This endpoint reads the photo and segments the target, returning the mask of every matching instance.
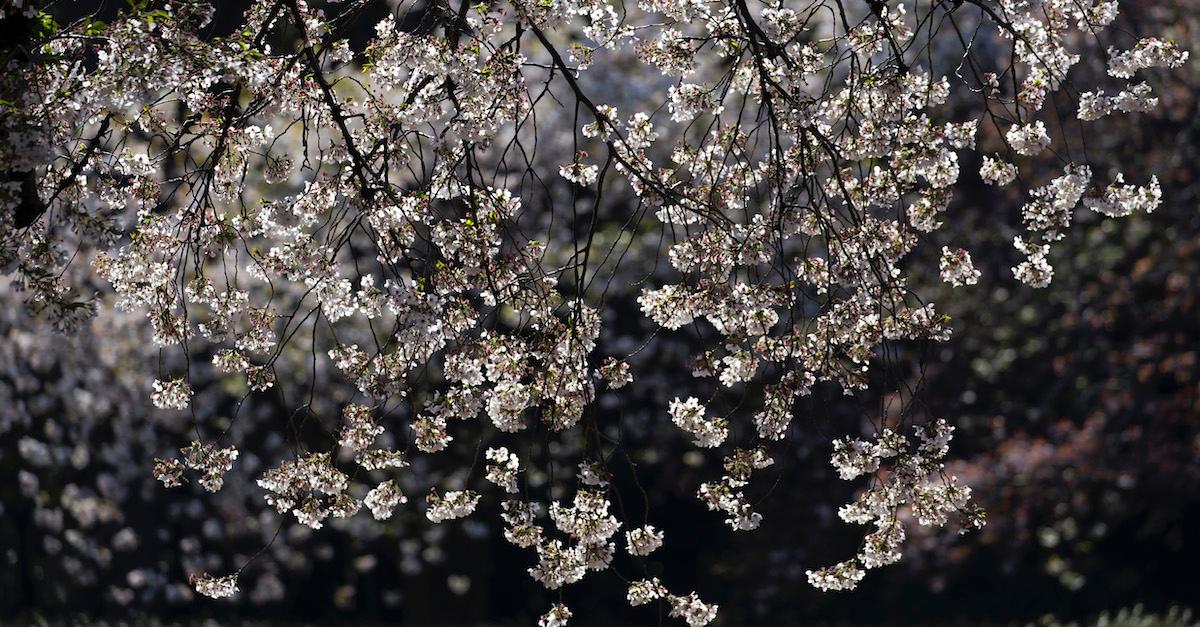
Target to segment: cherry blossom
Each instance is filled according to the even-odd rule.
[[[369,42],[355,50],[338,29],[357,3],[254,2],[228,38],[208,35],[214,7],[194,0],[172,0],[157,14],[137,4],[107,25],[82,21],[39,35],[32,58],[11,63],[5,85],[26,85],[0,123],[0,159],[16,168],[0,189],[0,262],[31,308],[67,331],[99,312],[89,281],[66,271],[79,266],[108,286],[116,309],[146,316],[148,341],[178,361],[146,372],[153,407],[183,415],[202,376],[228,377],[205,393],[279,399],[322,436],[289,427],[292,455],[267,459],[256,481],[264,506],[313,530],[366,508],[376,521],[404,516],[402,489],[428,491],[423,524],[493,513],[479,490],[500,496],[504,538],[529,552],[531,576],[551,591],[613,566],[621,528],[628,559],[651,559],[666,533],[613,507],[619,445],[601,401],[641,376],[637,347],[599,349],[614,312],[641,312],[654,334],[695,336],[699,349],[676,366],[712,393],[664,392],[654,412],[725,469],[696,485],[698,499],[736,532],[767,524],[754,508],[755,473],[773,473],[769,451],[805,434],[794,407],[815,388],[860,394],[891,347],[949,342],[950,320],[911,287],[926,274],[960,288],[980,281],[970,253],[941,232],[969,208],[957,192],[967,163],[990,186],[1023,198],[1010,280],[1045,288],[1055,275],[1050,260],[1080,205],[1112,218],[1156,209],[1164,194],[1156,177],[1097,168],[1069,148],[1088,124],[1116,113],[1151,114],[1157,105],[1151,69],[1181,67],[1189,53],[1153,36],[1121,49],[1113,0],[1013,0],[942,3],[816,1],[798,6],[682,1],[460,4],[416,27],[398,9],[379,19]],[[872,438],[845,432],[828,449],[838,477],[868,483],[838,514],[847,524],[867,525],[861,549],[848,560],[807,570],[809,582],[824,590],[852,590],[868,571],[900,560],[909,525],[983,524],[968,487],[943,472],[954,425],[940,417],[903,412],[865,420],[882,423]],[[144,460],[164,487],[180,487],[192,474],[206,491],[219,491],[239,456],[238,415],[194,419],[197,435],[177,459]],[[653,578],[629,584],[630,605],[665,599],[670,615],[696,627],[714,621],[718,608]],[[578,473],[530,494],[521,474],[546,474],[538,451],[582,439]],[[606,64],[650,78],[637,94],[596,88],[595,67]],[[617,266],[647,264],[622,305],[606,300]],[[238,593],[238,575],[192,577],[196,592],[218,599]],[[322,399],[340,406],[314,411],[318,371],[344,379],[351,392]],[[443,483],[414,477],[435,455],[460,469]],[[1070,120],[1048,125],[1047,102],[1078,96]],[[961,19],[996,51],[989,55],[953,35]],[[572,612],[556,603],[538,624],[566,625]],[[932,61],[934,49],[953,49],[957,69]],[[620,216],[618,234],[595,227],[601,214]],[[288,394],[291,381],[308,377],[307,399]],[[1105,50],[1107,65],[1086,74]]]

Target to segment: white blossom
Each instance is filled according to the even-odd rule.
[[[1136,212],[1152,213],[1161,202],[1162,194],[1157,177],[1152,176],[1149,183],[1145,186],[1125,185],[1123,174],[1117,173],[1113,183],[1106,188],[1101,196],[1094,198],[1085,198],[1083,202],[1087,208],[1112,217],[1124,217]]]
[[[216,599],[232,597],[239,592],[237,574],[218,577],[211,576],[205,573],[191,576],[190,581],[193,587],[199,594]]]
[[[988,156],[984,156],[982,162],[980,173],[981,178],[988,184],[999,186],[1005,186],[1010,184],[1016,178],[1018,171],[1016,166]]]
[[[448,520],[466,517],[473,512],[480,498],[479,494],[469,491],[449,491],[442,495],[438,495],[434,490],[427,495],[428,507],[426,511],[426,516],[431,522],[438,523]]]
[[[175,379],[166,381],[156,379],[153,383],[154,392],[151,397],[153,404],[160,409],[186,409],[190,403],[193,391],[185,379]]]
[[[810,584],[821,590],[853,590],[865,575],[865,571],[853,561],[845,561],[832,566],[816,570],[809,570],[805,572]]]
[[[486,476],[487,480],[500,487],[507,493],[516,493],[518,489],[517,484],[517,474],[520,469],[519,458],[504,447],[490,448],[485,452],[485,457],[489,463]]]
[[[670,402],[669,410],[672,420],[677,426],[690,434],[698,447],[713,448],[720,446],[728,434],[724,419],[716,418],[710,420],[705,418],[706,408],[694,397],[689,397],[685,402],[677,398]]]
[[[1186,51],[1182,51],[1172,42],[1153,37],[1141,39],[1133,49],[1122,51],[1110,48],[1107,52],[1109,58],[1108,67],[1108,72],[1112,77],[1129,79],[1134,73],[1142,69],[1154,67],[1166,67],[1173,68],[1180,67],[1188,58],[1190,54]]]
[[[666,597],[668,593],[657,577],[646,580],[638,580],[630,583],[627,592],[627,599],[631,606],[638,606],[646,604],[658,599]]]
[[[943,247],[942,254],[939,264],[942,280],[956,287],[976,284],[981,274],[973,265],[969,252],[963,249],[952,250],[948,247]]]
[[[658,531],[651,525],[647,525],[628,531],[625,533],[627,550],[631,555],[638,556],[644,556],[648,555],[662,545],[664,535],[662,531]]]
[[[1037,120],[1028,124],[1012,126],[1006,134],[1006,139],[1015,151],[1021,155],[1032,156],[1041,153],[1051,142],[1046,130],[1045,124],[1041,120]]]
[[[560,603],[552,606],[550,610],[539,618],[538,627],[566,627],[570,618],[572,617],[572,612],[564,605]]]
[[[694,592],[686,596],[668,596],[671,607],[670,616],[683,619],[691,627],[700,627],[712,621],[717,615],[718,606],[714,604],[705,604]]]
[[[376,520],[385,520],[391,517],[396,506],[406,503],[407,499],[393,481],[389,480],[381,483],[370,491],[362,501],[368,507]]]

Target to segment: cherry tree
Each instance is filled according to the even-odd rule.
[[[553,591],[600,571],[616,571],[633,607],[656,602],[690,625],[708,624],[719,608],[645,568],[670,537],[654,524],[652,508],[636,513],[622,503],[617,478],[636,475],[617,421],[596,402],[646,375],[634,366],[652,338],[617,353],[597,350],[614,318],[639,310],[658,336],[692,333],[694,354],[676,364],[701,381],[702,396],[680,395],[654,410],[698,450],[723,460],[724,473],[695,486],[697,499],[738,534],[765,525],[748,490],[790,440],[814,437],[796,418],[796,402],[819,388],[860,395],[878,383],[871,371],[906,347],[948,341],[952,322],[911,286],[928,273],[969,295],[980,275],[970,251],[939,233],[956,211],[987,211],[952,201],[961,178],[971,177],[1023,197],[1010,273],[1033,289],[1051,284],[1053,251],[1080,208],[1115,218],[1156,209],[1163,194],[1154,175],[1104,170],[1088,157],[1086,133],[1099,119],[1154,109],[1153,70],[1179,67],[1189,55],[1171,42],[1112,29],[1120,7],[1112,0],[755,1],[727,0],[403,2],[377,21],[369,43],[352,45],[345,32],[368,2],[255,1],[232,31],[214,35],[209,3],[179,0],[136,4],[107,24],[88,18],[60,25],[36,8],[12,4],[4,17],[26,33],[6,50],[0,259],[28,307],[68,332],[89,319],[109,292],[119,310],[145,316],[161,361],[144,400],[165,416],[186,417],[192,436],[142,464],[168,490],[190,483],[218,493],[248,451],[238,437],[243,408],[268,397],[287,409],[275,428],[288,444],[252,479],[261,500],[285,524],[319,529],[354,516],[385,520],[405,509],[422,512],[427,526],[481,514],[497,517],[507,540],[529,552],[528,576]],[[869,570],[897,562],[912,526],[974,528],[985,522],[968,486],[944,470],[955,421],[922,410],[920,380],[896,381],[867,435],[848,430],[826,446],[836,474],[861,488],[838,517],[866,529],[858,551],[831,565],[808,564],[808,581],[822,590],[852,590]],[[217,418],[194,410],[199,381],[230,380],[229,414]],[[190,574],[195,591],[216,598],[234,596],[248,562],[232,572]],[[430,486],[414,469],[436,457],[455,468]],[[540,625],[566,625],[572,611],[562,602],[547,608]]]

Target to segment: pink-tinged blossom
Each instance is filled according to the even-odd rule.
[[[949,247],[943,247],[939,264],[942,280],[951,285],[957,287],[976,284],[981,274],[974,266],[969,252],[960,248],[952,251]]]

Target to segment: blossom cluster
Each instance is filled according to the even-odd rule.
[[[1012,275],[1033,287],[1052,281],[1051,245],[1062,240],[1079,206],[1113,217],[1155,210],[1163,197],[1157,178],[1128,184],[1122,172],[1096,183],[1089,162],[1044,166],[1068,140],[1043,111],[1119,14],[1113,0],[1001,0],[997,3],[866,2],[837,18],[834,11],[686,0],[650,0],[622,7],[588,0],[462,5],[461,12],[432,11],[429,27],[414,28],[397,14],[385,15],[359,51],[339,37],[340,3],[253,2],[229,38],[208,37],[213,6],[194,0],[171,0],[162,14],[136,6],[109,24],[78,23],[36,42],[36,61],[14,62],[4,84],[29,83],[0,123],[0,160],[21,165],[0,189],[0,263],[39,308],[64,327],[77,326],[93,309],[61,271],[87,241],[93,271],[111,286],[117,309],[145,314],[153,344],[182,356],[187,369],[153,382],[149,402],[160,410],[188,410],[198,378],[215,375],[251,400],[288,396],[288,346],[303,341],[312,372],[329,367],[355,390],[338,413],[316,415],[309,403],[294,409],[332,436],[315,445],[294,428],[295,455],[263,470],[257,481],[266,505],[314,530],[366,508],[377,521],[405,515],[408,454],[452,456],[466,432],[485,449],[482,476],[501,493],[505,538],[532,553],[531,577],[553,591],[611,566],[623,521],[614,512],[598,393],[617,393],[634,379],[632,355],[597,354],[609,311],[595,276],[626,256],[601,255],[596,216],[635,207],[621,229],[627,239],[657,228],[662,253],[670,267],[638,287],[637,306],[659,333],[694,332],[705,340],[691,371],[713,397],[677,396],[660,410],[695,446],[722,452],[724,475],[700,485],[696,496],[736,531],[759,528],[751,478],[775,462],[765,449],[795,435],[794,407],[820,385],[850,394],[864,390],[888,345],[949,341],[949,320],[912,290],[921,258],[937,260],[929,273],[958,288],[982,279],[969,251],[943,239],[942,227],[960,211],[953,192],[965,175],[999,188],[1024,188]],[[842,479],[872,478],[869,488],[838,513],[847,523],[873,525],[854,558],[808,573],[821,589],[852,589],[869,570],[897,561],[906,537],[901,512],[923,525],[982,522],[967,487],[941,475],[953,426],[931,418],[918,426],[893,424],[872,439],[838,439],[832,462]],[[582,431],[591,443],[569,499],[520,494],[521,461],[508,445]],[[176,459],[157,459],[151,474],[169,488],[183,485],[188,470],[207,491],[219,491],[239,452],[213,443],[237,434],[220,420],[196,418],[197,439]],[[1080,91],[1075,122],[1155,109],[1159,101],[1148,81]],[[1178,68],[1189,55],[1169,41],[1146,37],[1127,49],[1109,48],[1106,78],[1127,81],[1151,68]],[[588,67],[622,53],[628,64],[653,77],[650,104],[589,89]],[[710,623],[718,610],[692,593],[675,596],[657,577],[629,584],[631,606],[664,600],[672,615],[693,626]],[[473,462],[449,491],[428,491],[424,518],[437,524],[472,515],[483,498]],[[954,38],[921,28],[950,12],[970,12],[981,36],[1006,48],[1002,63]],[[664,532],[646,524],[625,531],[626,558],[647,559],[664,541]],[[957,44],[970,73],[940,74],[921,52]],[[550,163],[525,149],[545,137],[536,119],[556,121],[550,132],[571,138]],[[237,593],[237,577],[195,576],[196,591],[215,598]],[[570,245],[529,237],[529,226],[569,221]],[[572,612],[559,603],[540,619],[542,625],[564,625]],[[979,109],[957,107],[960,92],[985,101]],[[581,198],[594,198],[591,225],[580,218]]]

